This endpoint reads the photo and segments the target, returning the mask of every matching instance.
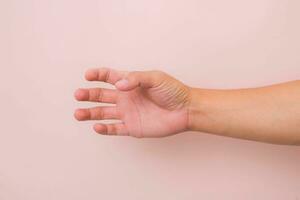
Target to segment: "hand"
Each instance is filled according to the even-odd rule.
[[[85,109],[77,109],[74,115],[76,119],[80,121],[87,120],[96,120],[117,119],[121,121],[120,123],[107,124],[101,123],[94,124],[94,130],[98,133],[108,135],[126,135],[140,138],[145,137],[162,137],[172,135],[187,130],[188,126],[188,105],[190,101],[190,88],[172,77],[163,72],[157,71],[137,71],[131,72],[123,71],[119,71],[107,68],[101,68],[88,70],[85,75],[86,80],[91,81],[100,81],[109,83],[115,85],[116,90],[100,88],[78,89],[75,93],[75,98],[80,101],[86,101],[108,103],[115,104],[115,106],[102,106]]]

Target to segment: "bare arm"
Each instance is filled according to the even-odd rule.
[[[300,80],[291,82],[259,88],[234,90],[218,90],[192,89],[192,99],[190,105],[190,112],[189,129],[237,138],[247,139],[270,143],[296,145],[300,145]]]
[[[89,69],[84,76],[89,81],[97,81],[106,82],[114,85],[116,89],[95,88],[79,89],[75,92],[75,98],[80,101],[108,103],[112,106],[99,106],[91,108],[84,108],[75,110],[75,118],[80,121],[91,120],[100,120],[93,128],[97,133],[107,135],[131,136],[140,138],[149,137],[164,137],[191,130],[205,132],[225,136],[277,144],[300,145],[300,81],[295,81],[266,87],[234,90],[216,90],[193,88],[186,85],[167,74],[159,71],[120,71],[108,68]],[[115,119],[120,121],[108,124],[101,121],[102,120]]]

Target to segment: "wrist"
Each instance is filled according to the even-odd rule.
[[[200,103],[202,94],[201,89],[191,87],[190,90],[190,95],[189,102],[187,107],[188,113],[188,120],[187,127],[188,131],[194,131],[198,129],[199,124],[197,124],[196,119],[199,115],[201,112]],[[196,127],[196,123],[197,125]]]
[[[228,106],[224,101],[228,101],[229,97],[229,91],[221,90],[205,89],[195,88],[191,88],[190,97],[190,101],[188,107],[188,131],[197,131],[209,133],[224,134],[225,129],[227,129],[226,124],[227,123],[223,123],[224,114],[223,112],[224,108],[226,110]]]

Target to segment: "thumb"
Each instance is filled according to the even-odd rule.
[[[127,91],[132,90],[138,87],[147,88],[152,88],[157,86],[163,82],[164,80],[165,75],[163,72],[159,71],[136,71],[132,72],[129,72],[127,76],[115,83],[116,88],[119,90],[123,91]]]

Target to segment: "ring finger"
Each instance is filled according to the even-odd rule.
[[[97,107],[82,109],[77,109],[74,114],[75,118],[80,121],[92,120],[96,120],[115,119],[120,119],[120,117],[115,106],[99,106],[101,107]]]

